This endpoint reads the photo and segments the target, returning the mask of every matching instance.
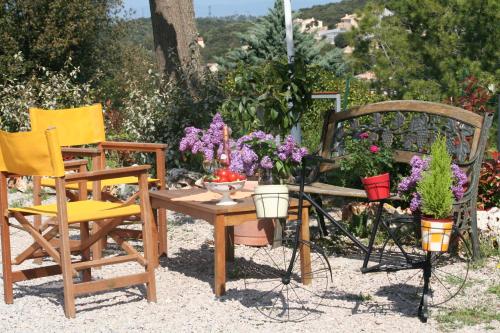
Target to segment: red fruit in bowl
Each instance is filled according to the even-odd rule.
[[[239,179],[239,174],[235,172],[231,172],[228,177],[229,181],[233,182],[234,181],[238,181]]]
[[[217,182],[229,182],[229,180],[227,176],[219,176],[218,180],[220,180]]]

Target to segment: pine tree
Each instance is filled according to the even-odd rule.
[[[223,67],[230,68],[235,68],[238,63],[242,62],[246,64],[255,65],[267,60],[275,60],[286,58],[285,27],[285,20],[282,0],[276,0],[273,8],[269,10],[269,13],[260,20],[244,34],[238,34],[241,39],[242,47],[230,50],[224,58],[217,58],[217,60]],[[318,41],[314,39],[313,35],[300,32],[297,26],[294,26],[294,37],[296,57],[302,59],[308,64],[316,64],[326,69],[334,71],[338,76],[346,73],[347,67],[340,49],[332,47],[324,41]]]

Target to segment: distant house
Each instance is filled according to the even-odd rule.
[[[358,26],[358,19],[356,15],[357,14],[346,14],[345,16],[341,18],[341,22],[336,24],[336,28],[339,29],[343,30],[348,31],[352,30],[352,28],[357,28]]]
[[[299,31],[302,33],[317,33],[321,31],[327,30],[327,26],[323,26],[323,21],[319,20],[318,20],[313,17],[314,18],[304,19],[295,19],[293,23],[299,26]]]

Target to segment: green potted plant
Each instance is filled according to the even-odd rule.
[[[368,132],[364,132],[346,141],[345,156],[340,162],[341,170],[355,175],[360,176],[368,198],[371,202],[384,199],[390,197],[390,178],[389,173],[385,172],[392,167],[393,159],[391,150],[385,147],[374,144],[370,134]]]
[[[431,160],[428,170],[424,171],[422,175],[422,179],[418,182],[417,190],[421,198],[421,211],[423,216],[421,220],[422,238],[422,246],[425,251],[447,251],[453,222],[451,216],[453,201],[453,193],[452,189],[453,181],[453,173],[451,167],[452,159],[446,148],[446,138],[440,135],[431,146]]]

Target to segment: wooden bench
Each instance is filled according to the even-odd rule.
[[[340,160],[344,157],[345,137],[357,136],[364,131],[376,136],[375,140],[393,149],[395,162],[408,163],[414,155],[422,155],[428,153],[431,145],[439,132],[446,137],[448,148],[455,161],[468,175],[469,185],[462,200],[454,203],[453,211],[457,225],[464,230],[470,231],[473,244],[473,253],[476,258],[479,254],[479,244],[477,228],[476,206],[480,169],[493,117],[492,112],[482,115],[449,105],[420,101],[402,100],[376,103],[358,107],[353,107],[346,111],[337,112],[331,111],[326,117],[323,128],[319,152],[320,158],[312,170],[304,191],[312,194],[367,199],[364,190],[332,185],[325,182],[327,173],[334,171],[340,167]],[[299,191],[299,186],[290,186],[290,191]]]

